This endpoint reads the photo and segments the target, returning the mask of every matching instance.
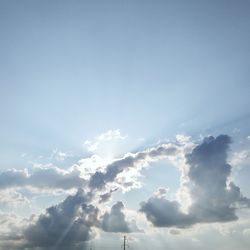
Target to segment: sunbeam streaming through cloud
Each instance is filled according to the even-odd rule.
[[[250,56],[249,52],[250,36],[250,2],[245,0],[177,1],[132,0],[60,1],[0,0],[0,118],[0,250],[117,250],[122,245],[123,250],[150,250],[201,250],[249,250],[250,246],[250,129]]]

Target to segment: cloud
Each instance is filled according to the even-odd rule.
[[[67,158],[69,157],[73,157],[73,154],[70,152],[63,152],[57,149],[53,150],[53,151],[50,157],[52,159],[54,159],[58,161],[63,161]]]
[[[81,187],[85,184],[85,180],[81,176],[81,172],[76,168],[72,168],[68,170],[63,170],[53,166],[49,165],[41,166],[42,165],[37,165],[32,173],[29,173],[28,170],[20,170],[12,169],[4,171],[0,175],[0,189],[4,189],[16,187],[23,187],[28,186],[41,189],[64,189],[64,190]]]
[[[184,213],[181,209],[181,204],[177,201],[169,201],[164,197],[155,195],[146,202],[142,202],[140,211],[144,213],[149,221],[156,227],[188,227],[196,223],[225,222],[237,220],[236,209],[243,206],[249,207],[249,199],[242,195],[239,188],[234,183],[229,181],[229,179],[231,172],[231,166],[227,162],[227,153],[232,139],[226,135],[221,135],[215,138],[211,136],[204,139],[204,141],[199,145],[195,147],[191,153],[186,155],[186,164],[187,170],[184,179],[187,181],[182,184],[190,198],[192,202],[191,206],[189,208],[188,213]]]
[[[122,140],[126,138],[128,136],[125,136],[121,135],[120,129],[115,129],[117,130],[109,130],[106,132],[102,134],[97,137],[97,140],[102,141],[107,141],[116,139],[120,139]]]
[[[13,189],[9,189],[5,190],[0,190],[0,206],[2,209],[5,208],[15,207],[29,204],[29,200],[19,192]]]
[[[107,166],[104,172],[98,171],[90,177],[89,185],[91,189],[100,189],[105,188],[106,184],[114,182],[119,174],[130,169],[136,169],[140,172],[141,168],[147,166],[149,163],[175,155],[178,149],[178,146],[174,144],[169,143],[167,144],[163,144],[155,148],[151,148],[147,150],[139,152],[133,154],[129,154],[123,158],[115,161]]]
[[[190,208],[190,212],[195,216],[198,221],[205,222],[217,222],[222,221],[224,222],[238,219],[235,213],[237,204],[243,204],[245,199],[242,195],[239,188],[233,182],[229,182],[229,178],[231,173],[231,166],[227,162],[227,153],[232,139],[226,135],[221,135],[216,138],[212,137],[205,138],[203,143],[197,146],[190,155],[187,155],[187,164],[190,166],[188,174],[190,181],[190,188],[189,186],[190,193],[193,203]]]
[[[103,216],[102,225],[102,229],[107,232],[121,233],[140,232],[140,231],[137,227],[135,221],[129,222],[125,219],[125,213],[123,212],[124,208],[123,202],[119,201],[117,203],[112,206],[110,213],[106,212]]]
[[[27,248],[27,243],[23,236],[23,231],[28,222],[32,221],[32,217],[29,219],[24,219],[20,217],[13,213],[0,213],[0,249],[25,249],[26,246]]]
[[[194,218],[191,218],[190,216],[183,213],[180,208],[180,204],[176,201],[170,201],[162,197],[153,196],[146,202],[142,202],[141,205],[140,212],[146,213],[145,214],[147,218],[154,226],[159,227],[177,227],[182,228],[187,227],[192,224],[194,223]]]
[[[181,231],[176,229],[170,229],[169,232],[171,235],[180,235],[181,233]]]
[[[99,203],[101,203],[109,201],[112,195],[112,193],[118,190],[118,188],[114,188],[116,189],[111,189],[110,191],[100,195]]]
[[[75,165],[67,170],[56,167],[51,164],[43,165],[34,165],[33,171],[12,169],[6,170],[0,173],[0,189],[4,189],[16,187],[30,187],[42,189],[61,189],[66,190],[74,188],[79,188],[84,186],[88,183],[90,189],[100,189],[98,190],[106,189],[108,185],[115,185],[109,189],[113,189],[120,188],[128,190],[130,188],[139,187],[140,185],[137,179],[140,175],[141,169],[152,162],[169,157],[175,157],[178,153],[180,146],[172,143],[166,143],[153,148],[151,148],[135,153],[129,153],[122,158],[115,160],[112,162],[97,155],[92,155],[91,157],[80,160],[78,165]],[[101,137],[104,140],[110,138],[106,135]],[[111,137],[111,132],[107,134]],[[114,134],[119,137],[117,132]]]
[[[250,228],[245,229],[243,231],[243,235],[247,237],[250,237]]]
[[[143,168],[156,161],[167,158],[176,164],[180,164],[179,168],[182,173],[181,185],[179,192],[189,197],[192,202],[187,212],[183,211],[183,204],[178,200],[167,200],[167,189],[161,188],[145,202],[141,203],[140,212],[144,213],[147,219],[156,227],[170,227],[185,228],[197,223],[224,222],[236,220],[236,209],[240,207],[249,207],[250,203],[248,199],[241,194],[240,188],[230,181],[231,167],[227,162],[227,154],[231,140],[227,135],[221,135],[216,138],[212,137],[205,138],[201,144],[195,146],[190,142],[188,137],[178,136],[176,143],[167,143],[135,153],[130,153],[121,158],[107,164],[100,164],[101,160],[97,157],[91,158],[86,171],[88,178],[84,179],[82,177],[86,160],[79,161],[80,165],[68,170],[61,170],[51,165],[43,166],[37,166],[31,174],[26,170],[8,170],[0,174],[0,188],[4,191],[11,188],[29,186],[38,188],[59,189],[67,189],[83,187],[85,191],[81,189],[74,195],[69,196],[63,201],[57,205],[47,208],[45,213],[41,214],[38,218],[27,221],[26,226],[19,230],[19,235],[11,235],[8,241],[8,233],[3,241],[5,248],[10,249],[15,245],[20,249],[29,248],[44,248],[67,247],[71,249],[75,249],[94,237],[95,228],[108,232],[120,232],[127,233],[140,231],[134,221],[127,218],[129,214],[126,211],[122,202],[118,202],[108,211],[103,214],[99,211],[100,204],[109,200],[114,192],[120,188],[134,187],[137,177]],[[93,171],[90,169],[94,161]],[[184,158],[186,163],[182,166]]]
[[[24,232],[24,236],[28,243],[32,247],[49,247],[70,246],[74,246],[81,243],[87,241],[93,237],[93,233],[91,227],[97,223],[98,209],[89,203],[90,199],[89,194],[87,194],[80,188],[77,193],[72,196],[68,196],[64,201],[57,205],[47,208],[45,214],[41,214],[36,222],[27,227]]]
[[[188,143],[189,143],[189,142],[191,138],[190,136],[185,135],[181,134],[177,134],[176,137],[177,141],[181,144],[184,145]]]
[[[89,179],[95,172],[104,170],[106,167],[110,162],[110,160],[103,158],[98,155],[95,154],[91,156],[90,157],[81,159],[78,163],[79,169],[81,169],[81,176],[86,179]]]
[[[88,140],[87,139],[84,143],[87,147],[88,151],[92,152],[96,151],[100,143],[98,141],[96,142],[92,142]]]
[[[15,186],[21,186],[25,185],[26,180],[30,177],[29,176],[27,169],[23,170],[9,169],[11,170],[6,170],[6,171],[1,173],[0,176],[0,189],[2,189]]]
[[[94,141],[91,141],[87,140],[83,143],[87,146],[88,151],[92,152],[96,151],[99,147],[101,143],[114,140],[123,140],[127,138],[127,136],[121,134],[120,129],[117,129],[113,130],[109,130],[103,133],[96,137]]]
[[[233,166],[238,168],[238,169],[242,168],[242,166],[250,164],[249,163],[250,155],[250,151],[248,150],[242,150],[238,152],[234,152],[230,161],[230,162]]]

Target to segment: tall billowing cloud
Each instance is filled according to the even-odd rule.
[[[227,153],[231,140],[229,136],[225,135],[221,135],[216,138],[211,137],[205,138],[204,142],[193,150],[192,154],[187,155],[187,164],[190,166],[188,174],[190,181],[190,193],[193,203],[190,208],[190,213],[196,216],[196,221],[209,222],[229,221],[238,219],[235,213],[236,206],[243,203],[245,199],[242,195],[239,188],[234,183],[229,181],[232,166],[227,163]]]
[[[122,202],[120,201],[115,204],[112,207],[110,212],[106,212],[103,216],[102,225],[101,225],[103,230],[107,232],[114,232],[116,233],[121,232],[125,233],[134,232],[138,232],[140,231],[137,227],[134,221],[130,222],[126,220],[125,215],[124,211],[123,213],[124,207],[124,206]]]
[[[185,187],[192,202],[192,203],[187,214],[181,211],[181,204],[176,201],[169,201],[164,197],[155,195],[146,202],[141,203],[141,212],[145,213],[148,220],[158,227],[169,227],[173,226],[178,227],[188,227],[195,223],[212,222],[224,222],[237,220],[236,208],[240,206],[249,206],[249,199],[242,195],[239,188],[232,182],[229,179],[231,172],[231,166],[227,162],[227,153],[232,139],[226,135],[221,135],[215,138],[211,136],[207,138],[199,145],[195,147],[191,153],[186,155],[186,162],[188,169],[185,176],[186,182],[182,185]]]
[[[103,217],[102,226],[103,230],[107,232],[129,232],[129,230],[128,223],[126,222],[124,213],[122,211],[124,208],[124,206],[122,202],[118,202],[112,206],[110,213],[106,212]]]
[[[77,193],[72,196],[68,196],[64,201],[57,205],[47,208],[45,214],[41,214],[38,219],[35,223],[30,225],[24,232],[24,236],[28,243],[27,244],[31,247],[50,247],[69,246],[73,247],[88,240],[93,236],[92,227],[97,224],[98,209],[89,203],[90,199],[89,194],[87,194],[80,188]]]

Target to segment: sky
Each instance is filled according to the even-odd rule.
[[[189,0],[143,0],[76,0],[70,1],[60,0],[0,0],[0,246],[0,250],[56,250],[119,249],[125,234],[131,250],[149,249],[194,250],[198,249],[247,250],[250,245],[250,189],[249,185],[250,163],[250,2],[246,0]]]

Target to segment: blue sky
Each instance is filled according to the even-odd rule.
[[[228,0],[210,1],[121,1],[54,1],[14,1],[1,0],[0,5],[0,113],[1,120],[0,139],[0,186],[1,190],[0,212],[9,219],[8,210],[23,219],[35,214],[44,214],[47,207],[58,204],[70,194],[76,194],[76,186],[52,186],[54,176],[64,183],[66,174],[77,176],[79,182],[99,171],[108,171],[110,164],[126,157],[130,152],[136,161],[136,155],[164,145],[175,145],[178,149],[175,158],[166,154],[165,158],[145,159],[147,167],[129,172],[127,177],[118,176],[105,190],[119,189],[111,192],[109,203],[110,215],[123,209],[119,204],[111,209],[115,202],[122,201],[130,211],[127,216],[138,216],[139,202],[148,200],[159,187],[168,188],[169,199],[176,199],[184,169],[185,154],[202,144],[203,138],[212,135],[215,143],[217,135],[226,134],[232,138],[227,160],[232,166],[232,175],[226,177],[228,182],[231,177],[245,196],[250,198],[250,190],[247,183],[249,175],[250,137],[250,93],[250,49],[250,2],[245,0],[235,1]],[[198,220],[204,226],[201,236],[197,236],[196,225],[191,231],[180,229],[171,235],[169,227],[156,233],[151,225],[146,233],[132,236],[138,249],[145,235],[153,235],[155,242],[163,234],[169,235],[172,249],[179,249],[175,237],[182,241],[187,237],[206,246],[205,239],[216,232],[214,225],[203,223],[203,217]],[[244,223],[240,220],[226,229],[244,233],[235,236],[234,242],[242,242],[241,238],[250,233],[250,222],[246,222],[249,214],[244,215]],[[103,239],[114,247],[116,242],[111,240],[113,233],[102,233],[100,238],[90,238],[98,245],[98,240]],[[41,183],[31,175],[40,169],[44,171]],[[22,210],[15,207],[10,210],[9,206],[14,198],[22,205]],[[220,249],[225,240],[222,235],[214,244],[214,249]],[[127,191],[123,178],[130,178],[134,185]],[[1,234],[23,232],[16,229],[6,228]],[[29,236],[26,229],[26,238],[30,248],[36,247]],[[104,218],[105,207],[98,207],[102,213],[97,219]],[[236,243],[237,248],[247,249],[247,244]],[[21,181],[16,177],[18,173],[29,180]],[[8,177],[5,173],[11,174],[10,187],[6,184]],[[2,240],[0,247],[6,248],[7,241]],[[167,243],[163,242],[159,249],[165,249]],[[103,221],[103,230],[109,230]],[[81,187],[87,191],[86,183]],[[135,217],[142,223],[149,223]],[[193,197],[191,188],[188,193]]]

